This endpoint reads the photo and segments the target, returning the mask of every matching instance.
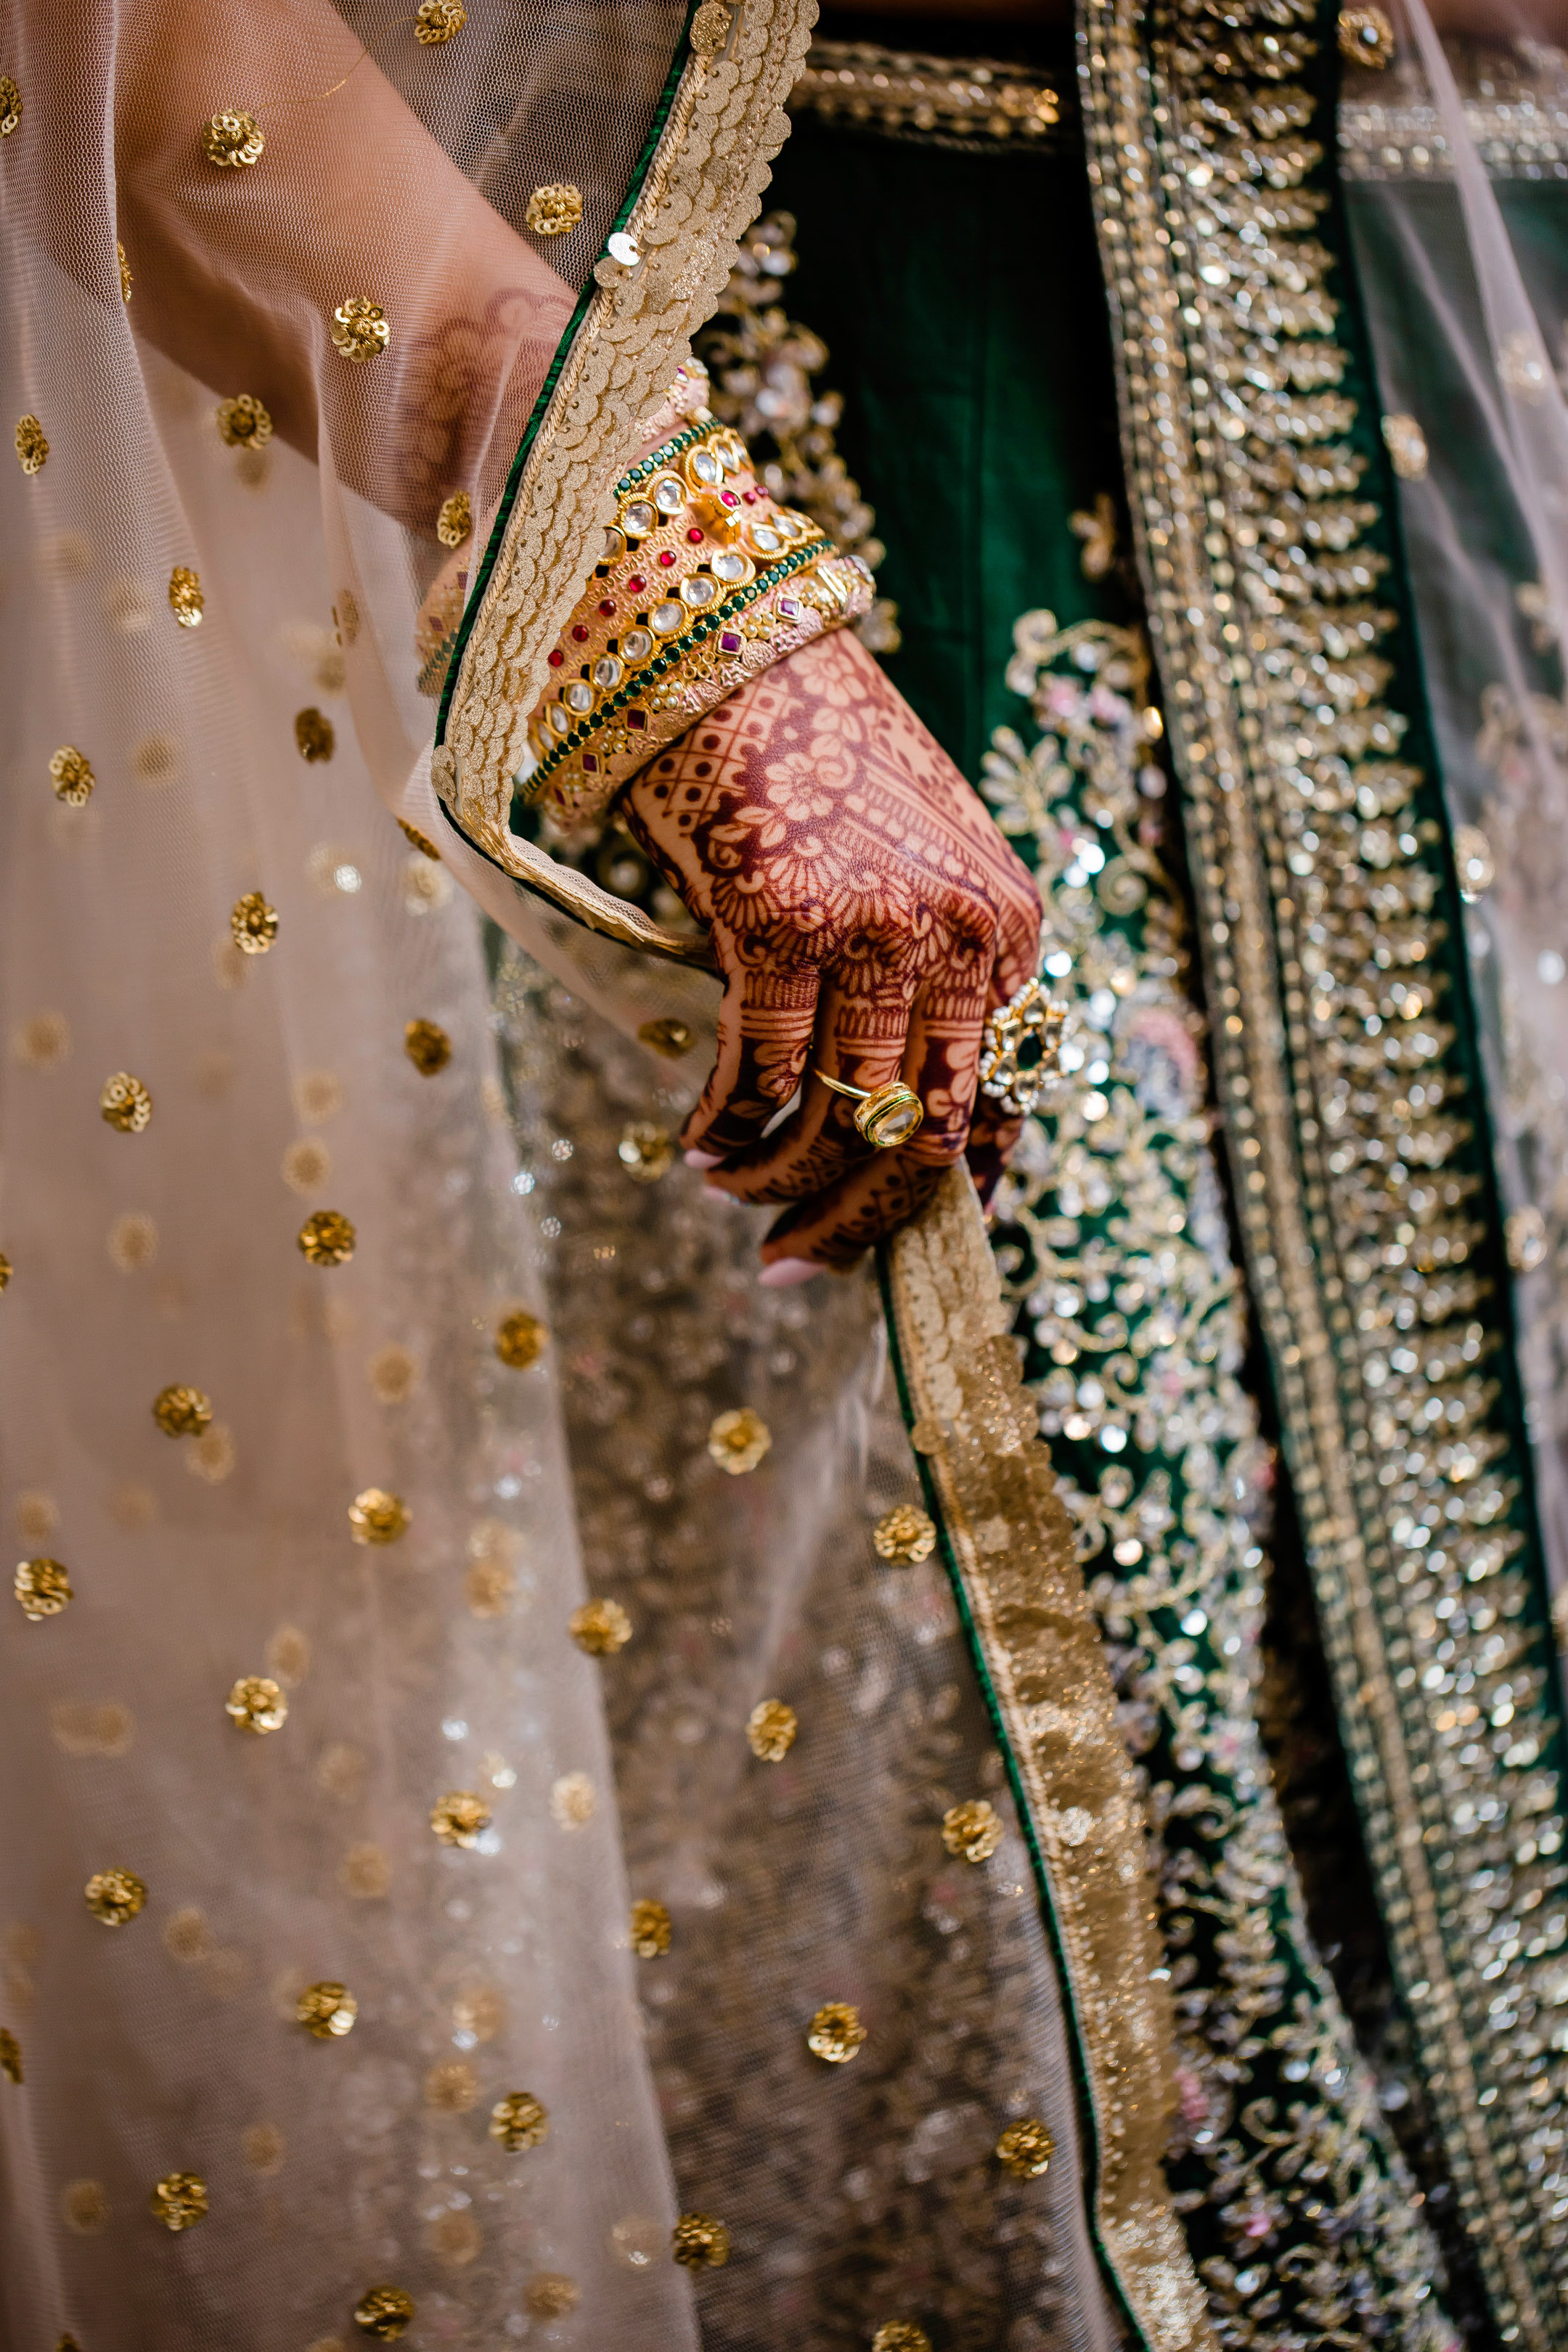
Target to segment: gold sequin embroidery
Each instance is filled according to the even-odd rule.
[[[354,1226],[345,1215],[334,1210],[321,1210],[306,1220],[298,1235],[298,1247],[312,1265],[333,1266],[347,1263],[354,1254],[356,1233]]]
[[[436,529],[438,541],[447,548],[457,548],[467,541],[472,530],[471,498],[467,490],[459,489],[449,496],[443,503],[438,513]]]
[[[199,2175],[190,2172],[176,2172],[158,2180],[153,2192],[150,2207],[155,2219],[174,2233],[193,2226],[209,2213],[209,2199],[205,2183]]]
[[[357,2002],[353,1993],[341,1982],[324,1980],[309,1985],[298,1997],[295,2011],[296,2021],[313,2038],[321,2040],[344,2037],[352,2031],[357,2016]]]
[[[932,2352],[930,2337],[917,2323],[904,2321],[891,2321],[879,2326],[872,2344],[872,2352]]]
[[[467,20],[467,10],[461,0],[419,0],[415,24],[416,39],[424,46],[442,46],[462,29]]]
[[[277,939],[279,927],[278,914],[260,892],[250,892],[238,898],[231,910],[230,927],[234,943],[244,955],[254,956],[265,954]]]
[[[279,1684],[269,1677],[249,1675],[235,1681],[225,1705],[225,1710],[237,1729],[248,1735],[262,1736],[280,1729],[287,1718],[289,1705]]]
[[[729,1475],[737,1475],[750,1472],[758,1466],[772,1445],[772,1433],[763,1418],[749,1406],[719,1413],[710,1425],[707,1449],[711,1459]]]
[[[253,115],[237,109],[222,110],[208,120],[202,133],[202,146],[208,162],[220,168],[241,168],[254,165],[265,149],[265,139]]]
[[[357,296],[348,298],[334,310],[331,332],[333,343],[344,360],[357,365],[365,363],[386,350],[390,340],[390,328],[383,309],[368,298]]]
[[[1338,16],[1337,37],[1340,52],[1349,61],[1381,72],[1394,61],[1397,46],[1393,24],[1384,10],[1376,5],[1363,5],[1342,8]]]
[[[116,241],[116,255],[121,290],[123,303],[128,304],[132,299],[133,278],[123,243]]]
[[[625,1610],[614,1600],[593,1599],[574,1612],[569,1620],[569,1633],[578,1647],[591,1656],[608,1656],[616,1654],[631,1638],[633,1625]]]
[[[437,863],[441,862],[439,850],[427,836],[405,820],[400,817],[395,820],[404,835],[416,851],[428,859]]]
[[[697,1041],[695,1034],[688,1024],[674,1017],[662,1017],[641,1025],[637,1032],[638,1040],[664,1058],[678,1059],[690,1052]]]
[[[8,75],[0,76],[0,138],[10,136],[18,127],[23,113],[23,101],[19,89],[14,79]]]
[[[774,1763],[783,1761],[798,1735],[798,1719],[794,1709],[783,1701],[774,1698],[762,1701],[751,1711],[746,1727],[746,1737],[752,1754],[761,1760]]]
[[[526,226],[537,236],[552,238],[566,234],[579,225],[583,217],[584,205],[581,192],[574,184],[546,184],[536,187],[531,194],[525,212]]]
[[[720,2268],[727,2263],[730,2253],[730,2237],[724,2223],[713,2215],[691,2210],[679,2216],[671,2234],[671,2252],[676,2263],[688,2269]]]
[[[1047,2126],[1037,2118],[1027,2117],[1007,2126],[1001,2135],[994,2148],[995,2158],[1015,2177],[1027,2179],[1042,2177],[1047,2171],[1056,2149],[1053,2137]]]
[[[100,1114],[105,1122],[122,1133],[139,1134],[146,1129],[153,1113],[153,1097],[143,1082],[130,1073],[121,1072],[111,1075],[105,1082],[100,1096]]]
[[[20,418],[15,429],[15,444],[18,458],[25,475],[34,476],[41,471],[48,457],[50,445],[37,416],[29,413]]]
[[[832,2001],[818,2008],[810,2021],[806,2032],[807,2049],[831,2065],[850,2063],[868,2037],[855,2005]]]
[[[491,1821],[490,1810],[479,1795],[471,1791],[457,1790],[448,1792],[432,1808],[429,1817],[431,1830],[443,1844],[472,1850]]]
[[[665,1129],[650,1122],[636,1121],[626,1126],[617,1147],[618,1162],[634,1182],[650,1184],[660,1180],[674,1162],[674,1140]]]
[[[256,451],[265,447],[272,438],[273,423],[269,413],[262,402],[252,395],[243,394],[223,400],[215,412],[217,430],[225,446]]]
[[[201,624],[205,610],[205,597],[197,573],[190,567],[179,565],[171,572],[167,593],[169,606],[177,623],[182,628],[194,629]]]
[[[116,1928],[134,1918],[143,1907],[147,1897],[146,1885],[135,1873],[117,1866],[94,1874],[86,1884],[83,1896],[94,1916],[110,1927]]]
[[[352,1538],[358,1545],[373,1547],[388,1545],[400,1539],[410,1525],[411,1514],[402,1497],[387,1490],[374,1487],[362,1491],[352,1503],[348,1512]]]
[[[15,1571],[14,1587],[16,1599],[27,1619],[36,1622],[62,1613],[74,1596],[68,1572],[63,1563],[45,1556],[19,1562]]]
[[[355,2305],[353,2313],[354,2323],[363,2332],[380,2340],[394,2340],[401,2336],[416,2315],[416,2305],[407,2291],[395,2285],[380,2284],[367,2290]]]
[[[542,2103],[529,2093],[520,2091],[508,2094],[492,2107],[489,2127],[489,2137],[512,2154],[538,2146],[549,2134],[549,2116]]]
[[[880,1559],[900,1565],[918,1564],[929,1558],[936,1547],[935,1523],[922,1508],[906,1504],[896,1506],[878,1519],[873,1530],[873,1547]]]
[[[1417,420],[1409,414],[1396,413],[1384,415],[1381,421],[1382,435],[1395,475],[1402,479],[1414,480],[1423,478],[1428,470],[1429,454],[1425,435]]]
[[[331,760],[335,746],[335,735],[331,723],[318,708],[307,707],[297,713],[293,721],[296,744],[300,756],[308,762],[314,763]]]
[[[494,1353],[502,1363],[512,1369],[527,1370],[539,1359],[548,1335],[546,1328],[540,1320],[525,1310],[517,1310],[505,1317],[498,1327],[494,1342]]]
[[[404,1044],[406,1056],[419,1073],[427,1077],[438,1074],[451,1060],[451,1041],[447,1032],[439,1024],[426,1019],[413,1019],[405,1024]]]
[[[90,796],[96,781],[92,768],[86,756],[74,747],[61,746],[50,756],[48,770],[56,797],[69,807],[82,806]]]
[[[593,1781],[585,1772],[576,1771],[560,1777],[552,1784],[551,1807],[552,1816],[562,1829],[571,1831],[583,1827],[593,1818],[596,1809],[596,1794]]]
[[[640,1898],[632,1904],[630,1916],[631,1947],[637,1958],[653,1959],[668,1953],[671,1943],[672,1925],[669,1912],[663,1903],[652,1898]]]
[[[24,2082],[24,2068],[20,2045],[15,2034],[7,2029],[0,2028],[0,2074],[18,2086]]]
[[[544,2318],[564,2316],[576,2308],[580,2296],[576,2283],[566,2274],[542,2272],[534,2274],[528,2282],[524,2299],[531,2315]]]
[[[944,1813],[942,1825],[942,1843],[950,1854],[975,1864],[984,1861],[994,1854],[1005,1835],[1003,1821],[986,1800],[974,1800],[954,1805]]]
[[[169,1437],[199,1436],[211,1423],[213,1408],[205,1393],[192,1386],[178,1384],[166,1387],[158,1393],[152,1407],[153,1415],[161,1430]]]

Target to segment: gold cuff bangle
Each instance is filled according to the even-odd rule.
[[[862,1089],[829,1076],[816,1065],[813,1071],[834,1092],[855,1101],[858,1107],[854,1114],[855,1125],[864,1139],[876,1150],[896,1149],[910,1139],[923,1122],[923,1108],[918,1096],[901,1080],[887,1082],[872,1090]]]

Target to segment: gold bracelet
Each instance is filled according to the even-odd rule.
[[[865,1140],[876,1150],[896,1149],[912,1139],[923,1122],[923,1108],[918,1096],[901,1080],[889,1081],[869,1091],[830,1077],[817,1066],[813,1066],[815,1074],[832,1090],[858,1103],[854,1116],[854,1123]]]

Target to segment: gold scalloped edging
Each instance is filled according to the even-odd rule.
[[[886,1246],[886,1297],[915,1450],[921,1456],[994,1708],[1007,1742],[1031,1843],[1048,1885],[1050,1913],[1064,1962],[1095,2132],[1095,2229],[1120,2290],[1152,2352],[1195,2352],[1215,2343],[1184,2237],[1169,2204],[1163,2166],[1173,2091],[1173,2023],[1163,1985],[1142,1801],[1117,1719],[1112,1685],[1075,1554],[1074,1535],[1019,1368],[974,1187],[963,1166],[947,1171],[929,1206]]]
[[[499,554],[463,654],[444,737],[431,767],[436,786],[473,843],[509,872],[538,883],[508,824],[513,775],[524,761],[527,719],[548,677],[548,654],[598,558],[602,531],[614,519],[614,484],[637,453],[640,427],[724,287],[789,122],[783,108],[808,46],[813,0],[750,0],[736,16],[725,56],[689,59],[645,184],[626,226],[643,258],[631,267],[605,258],[596,266],[597,290],[577,331],[527,459]]]

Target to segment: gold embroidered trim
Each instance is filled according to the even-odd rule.
[[[1054,78],[1036,68],[980,58],[957,58],[889,50],[876,44],[815,39],[790,100],[791,114],[812,113],[826,121],[940,144],[994,150],[1047,145],[1061,121],[1061,103]]]
[[[445,737],[431,767],[436,786],[474,844],[515,876],[531,871],[508,824],[512,777],[524,760],[527,719],[548,678],[548,654],[599,556],[602,530],[614,520],[614,484],[639,448],[640,426],[724,286],[788,121],[782,110],[806,47],[813,0],[750,0],[735,17],[726,54],[689,58],[626,235],[637,263],[604,258],[595,270],[598,289],[578,330],[528,457],[499,556],[463,655]]]
[[[1182,2232],[1168,2202],[1162,2161],[1173,2095],[1173,2033],[1147,1864],[1143,1810],[1116,1717],[1113,1688],[1076,1558],[1073,1533],[1021,1374],[976,1195],[963,1168],[949,1170],[930,1206],[887,1245],[889,1307],[912,1421],[911,1442],[926,1462],[992,1696],[1005,1727],[1044,1869],[1080,2038],[1098,2150],[1095,2209],[1097,2230],[1123,2295],[1153,2352],[1212,2346],[1205,2303]]]

